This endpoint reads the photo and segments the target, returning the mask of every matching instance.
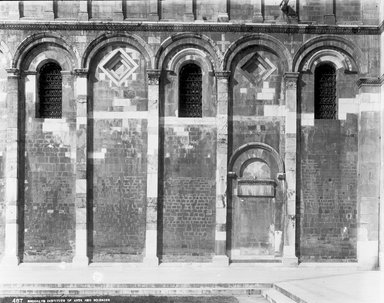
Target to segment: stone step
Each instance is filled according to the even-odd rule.
[[[270,288],[274,285],[271,283],[34,283],[4,283],[0,285],[0,289],[9,288],[14,288],[18,289],[27,287],[28,288],[136,288],[143,288],[147,289],[156,288],[184,288],[182,289],[191,288],[224,288],[261,289],[266,288]]]
[[[180,287],[172,288],[163,288],[165,287],[157,288],[153,287],[137,288],[113,287],[107,287],[84,287],[83,288],[75,287],[64,288],[58,287],[50,287],[46,288],[42,287],[0,288],[0,297],[11,296],[63,296],[67,295],[76,296],[101,296],[105,295],[114,296],[122,295],[133,296],[140,296],[151,295],[155,296],[168,295],[166,296],[175,295],[191,296],[204,295],[224,295],[228,296],[241,295],[260,295],[263,288],[253,288],[233,287],[229,288],[221,287],[206,287],[190,288],[192,287],[184,288]]]
[[[272,289],[269,289],[262,291],[262,295],[266,298],[268,302],[273,303],[302,303],[299,301],[295,301],[278,290],[274,288],[270,288]]]

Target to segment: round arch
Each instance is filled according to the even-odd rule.
[[[222,60],[222,56],[217,46],[212,39],[204,35],[195,33],[181,33],[170,37],[163,42],[160,47],[155,57],[155,68],[158,69],[164,68],[170,61],[174,61],[173,57],[180,53],[185,49],[194,49],[205,57],[210,61],[212,66],[216,71],[219,70]]]
[[[22,41],[15,53],[14,57],[12,61],[12,68],[22,69],[27,57],[31,58],[31,54],[36,54],[36,50],[40,49],[46,45],[53,45],[59,48],[64,50],[69,56],[70,64],[73,69],[79,66],[80,58],[78,51],[67,43],[63,37],[55,33],[47,32],[43,33],[33,34]]]
[[[275,162],[278,168],[279,173],[285,173],[285,169],[283,160],[282,159],[279,154],[274,148],[267,144],[259,142],[254,142],[252,143],[244,144],[235,150],[229,160],[228,169],[230,171],[232,171],[236,162],[242,154],[252,149],[257,149],[262,150],[267,152],[271,155]]]
[[[341,37],[330,35],[326,35],[313,38],[304,43],[294,56],[292,70],[296,72],[312,70],[318,63],[328,61],[334,63],[337,68],[343,67],[350,72],[364,73],[360,68],[358,63],[365,59],[364,58],[362,51],[350,41]]]
[[[81,67],[87,69],[89,68],[91,61],[94,57],[100,50],[108,45],[113,44],[124,43],[132,46],[138,50],[143,56],[146,62],[148,68],[152,68],[154,61],[154,55],[152,51],[146,43],[142,38],[136,35],[119,34],[105,33],[94,40],[89,44],[85,51],[81,60]]]
[[[203,51],[197,49],[191,48],[185,48],[180,51],[169,59],[171,59],[167,62],[167,66],[164,68],[167,70],[175,71],[175,72],[179,70],[181,66],[187,62],[196,61],[203,69],[204,65],[208,68],[206,69],[212,71],[214,70],[214,66],[213,66],[211,61],[208,60]]]
[[[40,44],[29,52],[27,56],[24,57],[21,67],[23,70],[34,71],[38,71],[39,67],[46,63],[50,61],[57,63],[61,67],[63,71],[69,71],[73,70],[76,66],[67,51],[67,50],[54,44],[53,48],[47,49],[46,44]]]
[[[263,34],[251,34],[243,37],[236,41],[231,44],[224,56],[222,66],[223,70],[230,70],[233,61],[239,52],[249,47],[254,46],[262,46],[276,53],[281,59],[285,72],[289,72],[292,64],[292,59],[291,55],[285,46],[277,39],[269,35]]]

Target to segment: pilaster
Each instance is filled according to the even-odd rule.
[[[8,3],[8,7],[9,11],[8,20],[19,20],[20,16],[20,10],[19,1],[9,1]]]
[[[326,0],[325,7],[324,23],[329,24],[336,24],[336,5],[335,0]]]
[[[79,9],[78,18],[80,21],[88,21],[89,19],[88,4],[88,0],[80,0],[80,5]]]
[[[157,215],[158,193],[158,165],[159,135],[159,88],[160,70],[147,70],[148,82],[148,134],[147,163],[147,200],[146,225],[145,256],[143,262],[145,265],[152,266],[158,266],[157,247]]]
[[[44,15],[44,19],[47,20],[54,20],[55,16],[54,13],[54,0],[50,0],[52,1],[46,1]]]
[[[159,19],[159,0],[149,0],[149,19],[151,21],[158,21]]]
[[[1,261],[0,265],[10,267],[19,265],[18,246],[18,234],[19,230],[18,217],[18,154],[19,147],[18,144],[19,122],[19,90],[20,74],[18,69],[8,69],[8,83],[7,100],[6,104],[7,108],[7,124],[6,135],[5,166],[5,246],[3,259]]]
[[[283,257],[283,263],[286,265],[290,265],[294,266],[298,264],[298,259],[295,253],[296,237],[295,239],[296,231],[296,171],[297,135],[297,85],[299,73],[285,73],[284,76],[286,110],[285,135],[285,156],[286,182],[286,192],[285,219],[285,223]]]
[[[381,153],[380,160],[381,164],[380,175],[380,188],[379,221],[379,269],[384,272],[384,102],[380,101],[381,107],[381,122],[380,139]],[[382,77],[382,81],[381,85],[380,94],[381,95],[380,100],[384,100],[384,74]]]
[[[219,4],[218,5],[218,22],[227,22],[229,21],[228,6],[228,1],[230,0],[218,0]]]
[[[216,118],[217,132],[217,145],[216,168],[216,217],[215,240],[215,255],[213,259],[213,264],[225,265],[229,265],[229,259],[226,253],[227,225],[226,227],[227,219],[227,178],[228,148],[228,87],[230,72],[224,71],[216,73],[217,85],[217,114]]]
[[[195,20],[194,7],[194,1],[192,0],[185,0],[185,6],[184,21],[191,21],[191,22]]]
[[[87,86],[88,82],[87,78],[88,74],[88,69],[76,69],[75,72],[76,77],[75,84],[76,112],[76,158],[75,163],[76,181],[75,204],[76,219],[75,228],[75,236],[76,240],[75,253],[73,264],[77,266],[87,266],[89,262],[87,254],[87,180],[86,173],[87,151],[87,99],[88,95]]]
[[[382,197],[381,193],[383,184],[380,165],[383,165],[381,156],[382,150],[382,121],[381,119],[383,107],[381,95],[382,88],[380,79],[376,78],[359,79],[357,83],[359,88],[358,105],[356,111],[358,114],[358,125],[357,184],[357,244],[357,256],[359,268],[366,270],[373,270],[384,263],[381,263],[383,256],[379,256],[383,254],[381,232],[383,221],[381,215],[382,211]],[[370,176],[380,176],[379,178]]]
[[[253,0],[253,13],[252,22],[256,23],[260,23],[264,21],[264,18],[262,10],[263,10],[263,0]]]
[[[113,16],[113,20],[116,21],[120,21],[124,20],[123,7],[123,1],[127,1],[125,0],[117,0],[119,1],[115,1]]]

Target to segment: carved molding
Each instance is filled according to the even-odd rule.
[[[131,22],[127,21],[123,23],[119,22],[91,21],[84,23],[80,23],[77,21],[65,21],[37,22],[37,20],[31,20],[27,21],[21,20],[16,21],[7,21],[0,22],[0,29],[13,30],[42,30],[46,31],[71,30],[86,30],[109,31],[127,31],[160,32],[200,32],[204,31],[223,32],[276,33],[299,34],[353,34],[376,35],[380,34],[382,30],[382,26],[346,26],[340,27],[335,25],[323,26],[300,24],[226,24],[219,23],[215,24],[160,24],[152,22]]]
[[[299,73],[292,72],[290,73],[285,73],[284,76],[285,88],[288,89],[296,89],[297,87],[297,83],[299,75]]]
[[[217,71],[219,72],[215,72],[215,74],[216,78],[221,79],[228,79],[230,76],[231,72],[229,71]]]
[[[74,69],[73,73],[78,77],[87,77],[88,75],[88,69],[84,68],[80,68],[78,69]]]
[[[159,85],[159,81],[161,73],[161,70],[154,69],[152,70],[147,70],[148,85]]]
[[[8,68],[10,69],[6,69],[6,71],[8,75],[8,77],[20,77],[20,70],[16,68]]]

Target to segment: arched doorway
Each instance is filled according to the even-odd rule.
[[[249,143],[236,150],[232,156],[229,163],[229,174],[228,185],[229,189],[228,210],[228,220],[230,228],[229,254],[232,262],[237,262],[267,259],[268,260],[278,260],[282,256],[283,240],[283,211],[285,192],[283,181],[284,171],[283,163],[278,153],[271,146],[261,143]]]

